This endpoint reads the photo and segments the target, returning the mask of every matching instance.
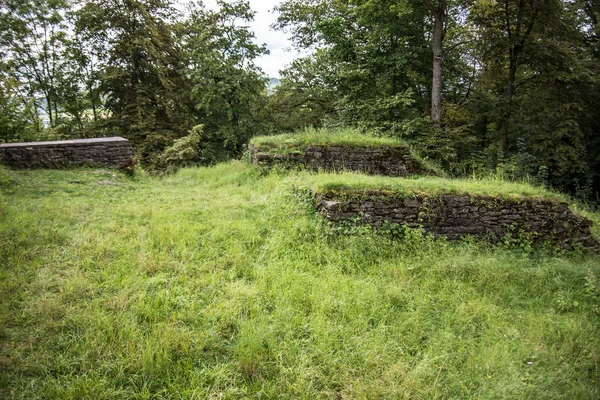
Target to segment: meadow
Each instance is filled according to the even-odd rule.
[[[304,182],[319,182],[318,176],[290,171],[265,172],[239,160],[207,168],[188,168],[168,177],[128,176],[106,170],[84,169],[68,171],[0,171],[0,399],[412,399],[587,399],[600,398],[600,255],[532,249],[515,242],[492,246],[470,240],[454,243],[428,237],[415,230],[375,231],[365,226],[331,225],[316,214],[307,195],[296,188]],[[589,213],[596,237],[600,238],[598,214]],[[352,185],[350,178],[340,178],[343,184]]]

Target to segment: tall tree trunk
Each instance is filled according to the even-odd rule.
[[[437,7],[433,7],[432,3],[428,0],[424,0],[427,7],[432,14],[434,26],[432,38],[433,62],[433,73],[431,97],[431,117],[434,124],[441,125],[442,102],[441,98],[442,86],[443,60],[443,46],[442,48],[444,29],[444,22],[446,10],[446,0],[438,0]]]
[[[46,110],[49,120],[51,128],[52,127],[54,127],[54,121],[53,114],[53,110],[51,101],[49,93],[45,95],[46,103]]]
[[[513,101],[516,85],[516,76],[519,56],[522,52],[536,22],[540,6],[540,0],[534,0],[533,7],[529,21],[526,21],[525,14],[526,5],[525,0],[519,0],[518,5],[515,25],[513,30],[510,22],[511,16],[509,4],[509,0],[504,0],[505,18],[506,24],[505,28],[510,43],[509,52],[509,73],[506,92],[505,103],[506,108],[503,113],[502,117],[498,157],[505,158],[507,151],[507,146],[510,123],[510,119],[512,115]],[[526,25],[525,31],[522,35],[522,28]]]
[[[505,101],[505,106],[506,108],[503,114],[502,129],[499,146],[499,157],[504,158],[506,154],[509,129],[510,123],[510,119],[512,115],[512,102],[515,89],[518,55],[517,49],[511,49],[509,60],[509,73]]]
[[[93,118],[93,122],[98,122],[98,118],[96,105],[94,101],[92,100],[91,106],[92,105]]]
[[[442,84],[443,60],[443,50],[442,46],[444,18],[444,10],[440,7],[434,15],[434,28],[432,41],[433,57],[433,68],[432,91],[431,117],[433,122],[437,125],[441,124],[442,102],[441,98]]]

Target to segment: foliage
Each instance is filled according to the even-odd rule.
[[[29,113],[28,108],[33,107],[35,116],[42,111],[48,119],[50,127],[55,128],[60,124],[62,117],[60,110],[64,98],[71,90],[66,73],[67,67],[65,52],[68,45],[67,27],[64,16],[69,4],[63,0],[21,1],[7,0],[0,3],[0,54],[2,54],[2,74],[4,96],[11,95],[5,102],[13,104],[20,101],[25,113]],[[17,111],[15,122],[22,121]],[[7,131],[1,136],[9,136]]]
[[[257,45],[253,41],[254,35],[245,24],[252,20],[254,15],[248,4],[242,1],[225,2],[219,1],[219,11],[205,10],[200,4],[190,8],[188,20],[184,22],[180,28],[181,39],[186,53],[187,74],[190,78],[190,96],[195,112],[195,121],[204,125],[204,147],[210,150],[211,156],[208,161],[222,160],[237,156],[242,152],[250,137],[266,130],[265,118],[262,114],[265,104],[265,89],[267,81],[260,70],[253,64],[253,60],[267,52],[266,47]]]
[[[432,161],[443,170],[449,172],[454,175],[464,175],[465,170],[464,166],[471,161],[470,157],[476,140],[472,135],[472,131],[469,126],[459,122],[454,124],[449,123],[442,125],[432,123],[429,117],[417,118],[402,124],[398,132],[399,136],[409,143],[421,155]],[[447,115],[451,113],[447,111]]]
[[[378,0],[343,2],[288,0],[277,6],[280,12],[277,27],[290,32],[297,47],[317,50],[307,62],[293,64],[291,68],[296,76],[302,76],[308,89],[322,85],[321,92],[333,91],[336,95],[334,107],[340,121],[373,129],[394,130],[398,122],[418,116],[417,110],[429,102],[426,95],[431,67],[424,59],[429,52],[425,37],[427,29],[424,23],[427,12],[424,3],[407,1],[384,1]],[[319,66],[318,74],[313,73],[315,64]],[[316,99],[323,96],[311,96]]]
[[[5,74],[0,73],[0,142],[12,142],[22,140],[27,138],[31,139],[36,137],[36,133],[39,129],[39,123],[35,114],[33,101],[29,100],[25,100],[25,104],[19,100],[19,83]]]
[[[133,141],[139,154],[144,161],[150,160],[154,153],[163,149],[191,127],[186,120],[186,102],[181,102],[181,90],[187,86],[186,79],[181,73],[184,57],[173,32],[175,13],[167,0],[140,0],[134,1],[112,0],[90,0],[78,12],[77,26],[94,42],[108,40],[106,63],[101,76],[101,86],[106,97],[106,107],[111,116],[99,125],[101,133],[123,136]]]
[[[10,171],[22,184],[10,194],[0,194],[0,398],[220,398],[226,399],[253,398],[599,398],[598,350],[600,346],[597,290],[590,286],[600,274],[598,255],[560,256],[483,246],[468,242],[453,244],[409,232],[378,233],[368,229],[336,232],[296,201],[291,192],[294,177],[262,173],[246,164],[234,162],[209,168],[186,169],[162,179],[140,176],[133,180],[122,175],[88,169],[76,171]],[[95,183],[109,178],[115,186],[102,186]]]
[[[157,168],[163,151],[197,125],[204,125],[203,145],[207,155],[203,160],[207,163],[238,156],[253,133],[268,131],[264,111],[266,79],[252,61],[267,50],[253,43],[253,33],[244,25],[255,16],[245,1],[219,2],[217,10],[207,10],[201,2],[190,4],[186,18],[181,19],[178,10],[170,0],[84,0],[77,2],[43,0],[39,2],[7,1],[0,6],[0,26],[4,27],[0,40],[0,52],[3,56],[0,78],[0,106],[4,112],[0,124],[0,137],[2,141],[122,135],[132,141],[143,164],[150,170]],[[38,120],[48,117],[48,127]]]
[[[281,83],[269,97],[267,107],[267,117],[274,133],[294,132],[309,127],[319,128],[336,119],[335,106],[338,97],[335,91],[327,86],[325,81],[328,68],[325,57],[320,56],[321,52],[317,50],[314,57],[302,57],[294,60],[289,67],[282,71]]]
[[[203,151],[201,148],[201,144],[204,125],[197,125],[190,131],[188,135],[178,139],[162,153],[157,164],[162,167],[174,170],[185,167],[201,164],[203,160]]]
[[[540,168],[545,170],[545,183],[572,193],[591,182],[586,193],[592,200],[599,189],[597,124],[592,105],[598,106],[598,93],[597,8],[592,2],[526,1],[520,0],[432,3],[445,6],[443,43],[444,65],[443,104],[441,124],[433,124],[428,120],[432,72],[430,63],[432,47],[431,31],[435,16],[428,2],[364,0],[331,4],[325,1],[290,0],[280,3],[277,27],[289,33],[296,46],[313,52],[305,61],[294,64],[285,72],[297,78],[281,88],[274,98],[275,104],[300,105],[304,108],[286,108],[290,117],[279,119],[284,129],[306,125],[356,126],[407,139],[423,154],[435,160],[452,174],[466,174],[474,171],[507,172],[507,165],[516,166],[512,179],[536,175]],[[305,113],[305,99],[325,104],[326,108],[311,107]]]

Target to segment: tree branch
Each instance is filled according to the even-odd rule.
[[[428,9],[432,14],[436,12],[436,10],[433,6],[430,0],[423,0],[425,4]]]
[[[510,42],[512,39],[512,33],[510,25],[509,3],[509,0],[504,0],[505,2],[505,17],[506,27],[509,39]]]

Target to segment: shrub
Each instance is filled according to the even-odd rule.
[[[172,145],[166,149],[158,159],[158,168],[162,170],[173,172],[180,168],[198,165],[204,160],[203,153],[201,146],[201,142],[204,126],[205,125],[197,125],[190,131],[188,135],[174,141]]]

